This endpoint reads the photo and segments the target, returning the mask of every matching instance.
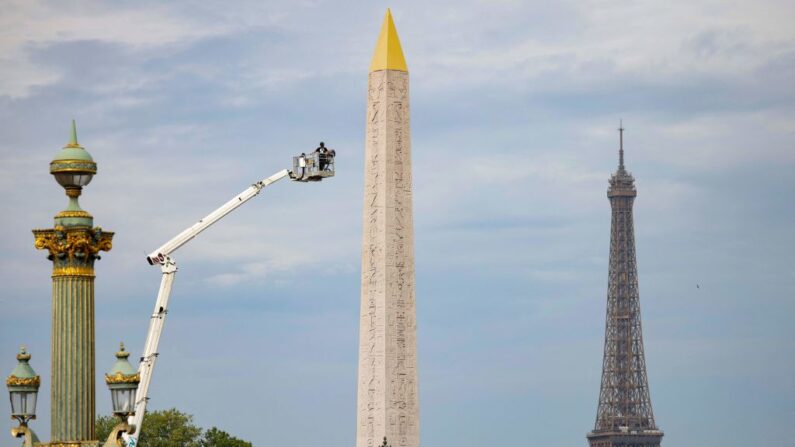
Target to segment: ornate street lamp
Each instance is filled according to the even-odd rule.
[[[23,346],[17,356],[18,364],[6,381],[10,396],[12,418],[19,421],[19,427],[12,428],[11,433],[15,438],[24,437],[24,447],[32,447],[34,442],[39,442],[34,432],[27,427],[27,422],[35,417],[38,389],[40,385],[40,378],[29,364],[31,356]]]
[[[111,393],[113,413],[122,420],[113,428],[104,446],[108,447],[124,447],[122,440],[122,433],[133,434],[136,426],[128,424],[127,418],[135,413],[136,390],[140,381],[140,375],[128,361],[129,353],[125,351],[124,344],[120,343],[120,349],[116,354],[117,359],[110,371],[105,376],[105,380]]]
[[[50,164],[50,172],[65,190],[69,200],[68,207],[56,216],[56,225],[84,225],[91,226],[93,222],[90,214],[79,207],[78,199],[84,186],[88,185],[97,171],[97,165],[91,156],[77,141],[76,125],[73,119],[69,142],[60,150]]]

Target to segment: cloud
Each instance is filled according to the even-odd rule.
[[[141,9],[112,7],[102,3],[90,1],[67,5],[60,5],[42,1],[13,1],[6,3],[0,25],[4,31],[0,44],[0,62],[7,68],[0,83],[0,94],[16,98],[25,97],[31,93],[31,89],[51,84],[60,79],[60,73],[50,67],[44,67],[30,60],[30,53],[57,43],[91,41],[122,45],[134,51],[145,51],[171,46],[185,46],[199,40],[228,34],[232,29],[227,24],[179,14],[165,5],[153,4]]]

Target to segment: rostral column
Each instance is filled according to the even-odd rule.
[[[98,446],[95,434],[95,362],[94,261],[100,258],[99,252],[111,250],[113,233],[93,227],[93,217],[79,207],[78,200],[83,186],[87,185],[98,168],[88,152],[78,144],[74,120],[70,140],[50,164],[50,172],[65,189],[69,200],[67,208],[56,215],[54,228],[33,230],[36,249],[48,249],[48,259],[53,262],[51,381],[51,441],[50,446],[67,447]]]
[[[416,342],[415,282],[410,131],[409,122],[409,82],[408,71],[391,13],[387,10],[370,67],[366,124],[360,335],[357,416],[357,447],[375,447],[387,442],[394,447],[419,447],[419,413]]]

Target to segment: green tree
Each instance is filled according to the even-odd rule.
[[[253,447],[253,444],[242,440],[214,427],[204,432],[194,424],[192,415],[187,414],[174,409],[147,412],[144,418],[142,431],[139,435],[138,446],[143,447]],[[96,419],[96,436],[103,444],[115,425],[119,423],[119,418],[112,416],[101,416]]]
[[[244,441],[214,427],[206,430],[200,442],[200,447],[253,447],[252,443]]]
[[[143,428],[139,436],[138,445],[145,447],[199,447],[199,443],[202,430],[193,424],[193,416],[179,411],[172,408],[173,409],[150,412],[146,413],[143,422]]]
[[[138,445],[148,447],[200,447],[202,430],[193,423],[193,416],[174,409],[156,411],[147,412],[143,421],[143,429],[138,438]],[[116,416],[101,416],[96,419],[96,435],[99,440],[104,443],[111,431],[120,421]]]
[[[112,430],[120,421],[118,417],[112,416],[101,416],[96,419],[95,430],[96,438],[104,443],[107,438]]]

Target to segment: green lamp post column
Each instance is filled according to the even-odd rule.
[[[100,259],[99,252],[111,250],[113,234],[93,225],[93,217],[79,207],[78,198],[97,170],[97,165],[87,151],[78,144],[75,124],[73,120],[70,140],[50,164],[50,172],[65,190],[69,200],[67,208],[56,215],[54,229],[33,229],[36,249],[48,249],[48,259],[53,261],[52,326],[51,421],[51,445],[62,447],[92,446],[97,444],[95,437],[95,368],[94,261]]]

